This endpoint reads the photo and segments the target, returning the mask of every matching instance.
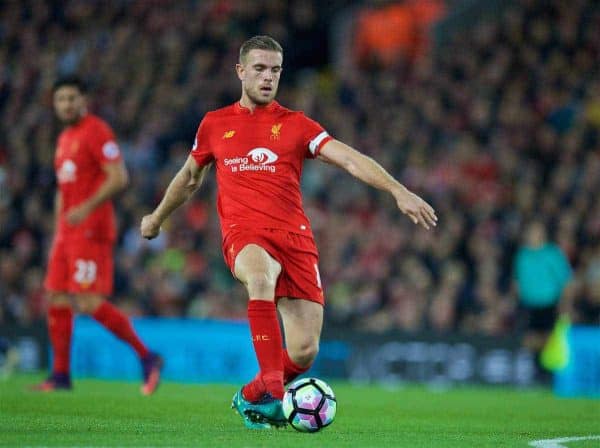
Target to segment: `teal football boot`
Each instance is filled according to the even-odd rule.
[[[243,398],[241,389],[234,394],[231,407],[236,410],[239,415],[243,418],[245,426],[250,429],[267,429],[284,427],[287,423],[283,413],[281,401],[273,398],[267,393],[259,402],[250,402]]]

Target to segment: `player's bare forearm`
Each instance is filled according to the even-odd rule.
[[[427,229],[437,224],[437,217],[432,207],[418,196],[410,191],[386,171],[378,162],[347,145],[336,140],[331,140],[323,146],[319,155],[321,160],[341,167],[358,179],[371,186],[388,192],[394,196],[399,209],[411,219],[415,224],[419,224]]]
[[[100,205],[114,196],[125,188],[128,182],[128,174],[124,164],[121,162],[107,163],[102,167],[106,176],[104,181],[92,195],[89,199],[68,210],[66,216],[69,223],[73,225],[80,223],[92,212]]]
[[[198,166],[194,160],[190,156],[185,164],[175,176],[169,185],[162,200],[152,214],[157,219],[162,223],[170,214],[184,203],[199,189],[205,174],[209,167],[209,165],[201,167]]]
[[[324,161],[338,166],[351,174],[355,177],[371,186],[394,194],[395,191],[401,191],[407,189],[390,175],[380,164],[370,157],[363,154],[349,146],[336,140],[332,140],[323,147],[318,157]]]
[[[188,171],[184,169],[181,169],[172,180],[167,189],[163,198],[157,207],[153,212],[152,215],[161,223],[169,217],[171,213],[179,207],[189,199],[193,193],[189,187],[190,175]]]
[[[140,227],[140,231],[143,237],[149,239],[155,238],[160,232],[161,225],[170,215],[175,210],[188,200],[200,187],[206,173],[211,165],[199,166],[192,157],[189,157],[185,164],[175,176],[169,185],[162,200],[152,213],[143,217]]]
[[[92,210],[111,198],[118,193],[125,189],[129,181],[127,170],[123,164],[108,164],[104,170],[107,176],[105,180],[94,194],[89,200],[90,206]]]

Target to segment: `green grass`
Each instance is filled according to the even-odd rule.
[[[600,400],[560,399],[545,390],[520,391],[507,389],[461,388],[435,392],[419,387],[392,389],[370,386],[354,386],[344,383],[332,383],[338,399],[338,415],[332,426],[317,434],[302,434],[291,429],[264,431],[245,430],[240,418],[229,409],[230,400],[237,387],[232,385],[192,385],[164,383],[154,397],[139,396],[138,384],[89,380],[76,380],[74,392],[50,393],[27,392],[27,386],[42,377],[20,375],[0,383],[0,446],[172,446],[217,447],[429,447],[527,447],[529,441],[574,436],[600,435]],[[600,447],[600,439],[565,443],[570,448]]]

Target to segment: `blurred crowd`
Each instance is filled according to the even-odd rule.
[[[190,203],[173,215],[159,238],[148,243],[139,237],[140,217],[154,207],[189,151],[197,125],[206,111],[237,101],[241,88],[233,70],[240,44],[253,34],[270,34],[284,45],[284,73],[278,101],[317,120],[335,137],[375,158],[403,183],[427,199],[437,210],[440,225],[433,231],[420,230],[398,211],[390,196],[363,185],[341,171],[316,161],[306,161],[303,183],[304,200],[321,254],[320,268],[327,299],[326,319],[331,323],[359,329],[509,334],[519,329],[519,312],[512,265],[526,224],[534,218],[546,223],[550,236],[565,252],[574,270],[571,311],[575,322],[600,324],[600,77],[600,3],[582,0],[525,0],[505,9],[500,16],[452,34],[437,48],[382,63],[357,51],[352,37],[366,5],[343,8],[348,2],[266,0],[253,2],[226,0],[173,2],[159,1],[6,1],[0,15],[0,323],[29,323],[44,319],[43,275],[53,228],[52,206],[55,183],[52,163],[58,127],[51,108],[51,84],[59,74],[78,73],[91,85],[91,109],[114,126],[130,172],[131,186],[116,199],[120,237],[115,256],[115,303],[130,314],[244,319],[247,310],[243,289],[233,279],[222,259],[213,175]],[[335,30],[330,29],[339,13],[355,17],[341,42],[350,51],[339,51],[347,59],[336,68],[331,64]]]

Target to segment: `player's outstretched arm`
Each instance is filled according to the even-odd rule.
[[[89,199],[73,207],[66,211],[66,218],[69,223],[74,225],[81,222],[100,205],[124,189],[127,185],[129,180],[127,170],[123,161],[114,161],[116,162],[105,163],[101,166],[105,174],[105,178],[103,182]]]
[[[360,180],[374,187],[388,192],[394,196],[399,209],[411,219],[415,224],[419,224],[428,229],[432,226],[436,226],[437,217],[433,208],[425,201],[410,191],[395,179],[378,163],[373,159],[363,154],[351,147],[337,140],[331,140],[324,145],[319,154],[318,158],[326,162],[341,167]]]
[[[190,155],[184,165],[175,176],[170,183],[162,200],[152,213],[143,217],[140,228],[141,234],[144,238],[151,239],[157,236],[160,232],[160,228],[162,224],[168,217],[175,210],[190,198],[200,187],[203,179],[211,164],[200,167]]]

